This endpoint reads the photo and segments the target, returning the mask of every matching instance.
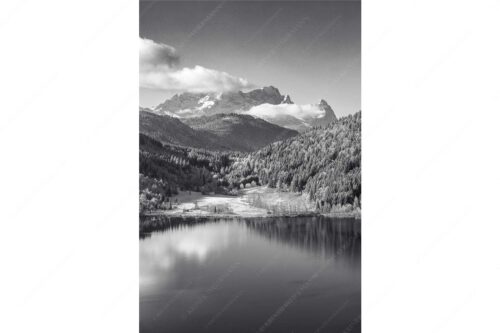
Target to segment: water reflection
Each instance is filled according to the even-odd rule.
[[[304,218],[300,219],[294,218],[256,219],[249,219],[245,220],[246,225],[253,231],[272,241],[276,241],[281,242],[289,246],[312,252],[319,255],[325,256],[329,256],[340,251],[346,251],[350,252],[359,249],[359,245],[361,238],[361,224],[359,220],[349,219],[337,219],[333,224],[331,219],[320,217]]]
[[[147,246],[141,246],[140,253],[140,281],[141,285],[153,285],[160,282],[166,282],[168,277],[172,277],[173,274],[168,275],[175,264],[183,261],[185,262],[194,261],[202,265],[211,253],[220,251],[227,247],[230,241],[229,234],[229,224],[225,223],[205,223],[195,224],[190,223],[173,225],[160,232],[148,234]]]
[[[140,244],[140,332],[256,332],[293,295],[300,292],[266,331],[273,332],[310,332],[324,326],[323,332],[341,331],[360,315],[360,255],[361,227],[359,221],[309,217],[305,218],[206,220],[190,220],[162,221],[157,219],[154,224],[160,226],[162,230],[142,234]],[[357,323],[351,332],[358,332],[361,327]],[[336,310],[335,319],[327,321]]]

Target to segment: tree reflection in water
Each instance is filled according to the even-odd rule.
[[[328,257],[342,253],[342,257],[360,258],[361,244],[361,222],[355,219],[345,218],[334,219],[320,216],[314,217],[249,218],[245,219],[236,218],[232,219],[194,218],[171,218],[156,216],[147,220],[148,228],[142,228],[140,235],[141,239],[148,238],[151,232],[173,230],[188,229],[201,224],[226,222],[244,223],[249,230],[272,241],[303,250],[322,257]]]
[[[359,258],[361,241],[361,221],[353,219],[335,219],[320,217],[306,218],[284,218],[262,219],[248,219],[244,221],[249,229],[273,241],[281,242],[289,246],[298,248],[324,257],[328,257],[342,253],[343,257]]]

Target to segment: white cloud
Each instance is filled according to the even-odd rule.
[[[257,117],[265,119],[270,119],[277,118],[285,116],[292,116],[303,121],[309,120],[322,117],[325,115],[325,111],[321,109],[318,105],[312,104],[303,105],[291,104],[284,104],[274,105],[265,103],[254,107],[244,113]]]
[[[164,69],[168,69],[173,67],[179,63],[179,57],[174,47],[161,43],[157,43],[149,39],[141,38],[140,41],[140,65],[141,71],[148,71]]]
[[[236,77],[224,72],[206,68],[198,65],[193,68],[184,68],[180,69],[176,67],[179,62],[179,57],[175,49],[169,45],[158,43],[148,39],[141,38],[140,47],[140,86],[144,88],[158,89],[171,91],[205,92],[223,92],[240,90],[254,87],[245,79]]]

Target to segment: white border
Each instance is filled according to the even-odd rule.
[[[363,155],[362,159],[363,195],[363,305],[362,320],[364,332],[499,332],[500,325],[497,319],[500,298],[499,221],[496,212],[499,183],[498,147],[500,54],[498,39],[500,4],[494,1],[382,1],[363,2],[362,104],[363,108]]]
[[[2,222],[0,304],[0,332],[138,332],[138,230],[137,226],[138,160],[138,0],[32,1],[3,1],[0,10],[0,37],[2,44],[0,67],[2,109],[0,117],[1,187],[0,195]]]

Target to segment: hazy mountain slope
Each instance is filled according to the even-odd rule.
[[[184,119],[183,121],[166,115],[159,115],[145,111],[140,111],[140,132],[160,142],[167,144],[218,151],[232,150],[246,152],[253,151],[273,142],[289,138],[298,134],[296,131],[290,130],[247,115],[229,114],[222,114]]]
[[[170,144],[196,148],[201,148],[213,150],[229,150],[231,147],[222,143],[217,136],[214,135],[207,132],[200,132],[193,129],[179,120],[169,116],[163,116],[152,113],[151,112],[141,111],[139,125],[140,123],[140,132],[164,144]]]
[[[299,134],[295,131],[281,127],[261,119],[246,115],[236,114],[218,114],[211,116],[205,116],[186,119],[182,121],[199,132],[210,134],[219,137],[221,141],[226,143],[234,149],[242,151],[253,151],[273,142],[286,139]]]

